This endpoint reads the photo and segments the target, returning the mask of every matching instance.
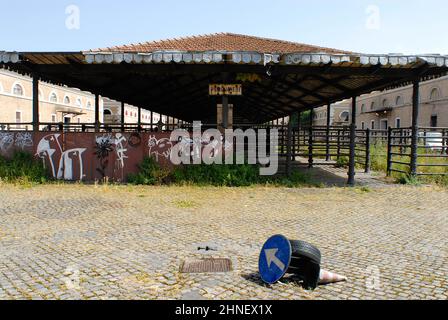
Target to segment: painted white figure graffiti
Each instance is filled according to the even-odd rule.
[[[14,134],[12,133],[4,133],[0,132],[0,153],[6,153],[14,144]]]
[[[41,139],[37,147],[36,155],[43,160],[45,166],[47,162],[50,164],[53,177],[57,179],[75,180],[75,174],[74,169],[79,168],[79,177],[77,174],[76,178],[80,180],[84,179],[83,166],[83,160],[82,156],[86,149],[84,148],[79,148],[63,151],[60,142],[59,143],[60,134],[53,134],[45,136]],[[55,163],[59,159],[58,166],[56,169]]]
[[[23,150],[26,148],[34,146],[33,145],[33,141],[31,133],[21,132],[22,133],[17,133],[15,139],[15,146]]]
[[[126,154],[127,150],[124,145],[127,141],[127,140],[121,133],[117,133],[115,137],[115,146],[117,157],[117,162],[120,169],[123,169],[125,164],[124,161],[128,158]]]
[[[154,136],[151,136],[148,142],[149,151],[149,155],[151,156],[155,156],[157,162],[159,161],[159,157],[164,157],[165,159],[169,159],[171,151],[173,145],[169,138],[163,138],[159,140]]]
[[[57,176],[57,179],[62,180],[66,180],[70,181],[75,180],[73,168],[79,168],[80,175],[79,180],[82,180],[83,176],[83,161],[82,156],[86,149],[82,148],[73,149],[63,152],[60,159],[59,164],[59,168]]]

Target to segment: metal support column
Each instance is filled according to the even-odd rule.
[[[418,156],[418,142],[419,136],[418,138],[419,130],[419,111],[420,105],[419,100],[419,88],[420,84],[417,78],[413,83],[413,92],[412,125],[411,149],[411,161],[410,170],[411,176],[417,176],[418,164],[417,166]]]
[[[348,181],[348,185],[350,186],[354,186],[355,184],[355,174],[356,156],[355,152],[356,152],[356,107],[357,100],[356,97],[353,97],[352,100],[351,118],[350,133],[350,151],[349,162]]]
[[[222,99],[222,122],[223,128],[224,130],[228,128],[229,108],[229,97],[227,96],[223,96]]]
[[[142,128],[142,118],[141,107],[138,107],[138,118],[137,127],[138,125],[137,131],[140,132]]]
[[[326,160],[327,162],[331,160],[330,153],[330,127],[331,121],[330,123],[331,117],[330,118],[331,112],[331,103],[328,103],[327,108],[326,130]]]
[[[150,118],[151,126],[150,130],[152,131],[154,128],[154,115],[152,110],[150,113]]]
[[[95,127],[95,131],[98,132],[99,132],[100,127],[99,110],[100,109],[99,102],[99,94],[95,94]]]
[[[297,135],[297,151],[296,153],[300,155],[301,147],[301,137],[302,125],[301,120],[302,114],[300,111],[298,114],[298,119],[297,128],[298,132]]]
[[[290,115],[288,124],[287,141],[287,147],[286,166],[286,173],[289,178],[291,175],[292,155],[292,115],[291,117]]]
[[[387,171],[387,176],[391,176],[392,170],[392,147],[393,141],[392,132],[392,128],[390,127],[388,128],[387,141],[387,168],[386,173]]]
[[[123,133],[125,130],[125,103],[123,102],[121,102],[121,129]]]
[[[366,151],[365,157],[366,155],[365,161],[366,159],[365,166],[365,173],[370,173],[371,165],[371,134],[370,129],[367,129],[365,133],[366,135],[366,141],[365,139],[366,147]]]
[[[34,133],[39,131],[39,84],[39,79],[37,75],[33,73],[33,80],[32,84],[33,88],[33,128]]]
[[[314,154],[313,156],[314,151],[314,147],[313,145],[314,139],[313,134],[314,136],[313,130],[313,126],[309,126],[308,131],[308,168],[313,168],[314,162]]]

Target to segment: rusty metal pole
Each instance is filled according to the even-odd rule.
[[[39,118],[40,120],[39,113],[39,79],[37,75],[33,73],[33,79],[32,83],[33,89],[32,94],[33,92],[33,131],[38,133],[39,129]]]
[[[352,100],[351,118],[350,133],[350,149],[349,162],[348,181],[348,185],[351,186],[355,186],[355,175],[356,155],[355,151],[356,147],[356,105],[357,101],[356,97],[353,97]]]
[[[420,106],[419,101],[419,86],[420,82],[417,78],[413,83],[413,99],[412,126],[411,149],[411,159],[410,170],[411,176],[417,176],[417,172],[418,166],[417,167],[418,157],[418,142],[419,136],[418,138],[419,130],[419,110]]]
[[[388,128],[387,141],[387,175],[388,177],[391,176],[392,172],[392,164],[393,166],[392,160],[393,162],[392,154],[393,148],[392,150],[393,140],[393,132],[391,127]]]
[[[365,132],[366,136],[366,140],[365,141],[366,145],[365,156],[366,156],[365,163],[365,173],[370,173],[371,167],[371,133],[369,127]]]
[[[291,175],[292,154],[292,120],[291,122],[292,117],[290,116],[289,118],[287,132],[287,148],[286,167],[286,172],[288,177],[292,176]]]
[[[309,126],[308,133],[308,166],[310,169],[313,168],[314,164],[314,145],[313,147],[314,139],[313,125],[314,109],[312,108],[311,107],[310,112]]]
[[[142,118],[141,107],[138,107],[138,117],[137,128],[137,132],[141,132],[142,128]]]
[[[222,98],[222,125],[224,130],[228,128],[229,109],[229,97],[225,95]]]
[[[99,94],[95,94],[95,131],[98,132],[99,132],[100,128],[99,109],[100,109],[99,104]]]
[[[154,129],[154,115],[152,110],[150,113],[150,118],[151,118],[150,120],[151,124],[150,131],[152,132]]]
[[[301,129],[302,131],[301,125],[302,127],[301,120],[302,114],[300,111],[298,114],[297,135],[297,151],[296,153],[300,155],[301,147]]]
[[[125,103],[123,102],[121,102],[121,129],[123,133],[125,130]]]
[[[331,160],[330,153],[330,137],[331,111],[331,103],[328,103],[327,108],[326,130],[326,160],[327,162]]]

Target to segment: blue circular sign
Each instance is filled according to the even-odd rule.
[[[278,281],[284,276],[290,266],[292,253],[292,249],[290,241],[285,237],[281,235],[277,235],[270,238],[264,245],[260,254],[259,263],[259,270],[261,278],[265,283],[270,284],[276,283]]]

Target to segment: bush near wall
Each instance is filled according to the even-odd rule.
[[[50,180],[47,170],[44,167],[42,162],[34,158],[31,154],[24,152],[17,152],[10,159],[0,156],[0,180],[7,182],[25,182],[44,183]]]
[[[127,176],[129,184],[146,185],[175,184],[180,185],[214,186],[225,187],[246,187],[254,185],[268,185],[292,187],[309,186],[317,186],[311,182],[311,180],[308,175],[300,173],[296,171],[289,177],[276,176],[272,177],[259,176],[259,166],[246,164],[242,165],[207,165],[203,164],[199,165],[193,165],[179,166],[171,170],[164,169],[152,158],[146,157],[139,167],[141,172]]]

